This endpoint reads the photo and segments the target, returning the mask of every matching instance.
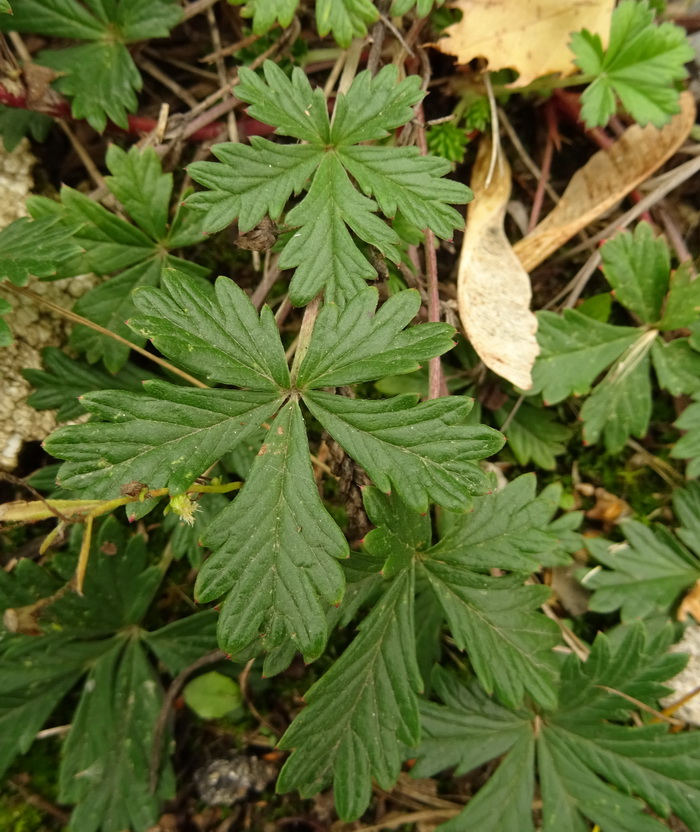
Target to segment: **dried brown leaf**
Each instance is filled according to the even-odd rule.
[[[491,152],[491,139],[485,138],[481,142],[473,170],[471,184],[475,197],[468,210],[468,217],[459,265],[458,286],[459,313],[467,336],[484,364],[499,375],[525,390],[532,386],[531,370],[539,350],[536,337],[537,319],[530,310],[531,292],[530,278],[517,258],[505,234],[503,223],[511,187],[511,173],[505,158],[500,158],[488,187],[486,182]]]
[[[478,57],[486,59],[491,72],[510,67],[520,74],[513,87],[526,86],[537,78],[553,73],[568,75],[574,73],[573,54],[568,46],[570,34],[583,28],[600,35],[603,43],[607,45],[614,0],[573,0],[567,3],[560,0],[456,0],[452,7],[462,11],[462,19],[445,30],[446,37],[437,42],[436,47],[445,53],[456,56],[459,64],[466,64]]]
[[[660,130],[651,125],[644,127],[633,125],[607,150],[601,150],[574,174],[560,201],[548,216],[534,228],[532,232],[515,244],[514,251],[524,268],[529,272],[562,246],[578,232],[618,203],[622,198],[650,176],[674,154],[686,139],[695,122],[696,109],[692,94],[684,91],[680,98],[681,112],[673,117],[672,121]]]

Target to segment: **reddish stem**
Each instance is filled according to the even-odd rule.
[[[427,227],[424,231],[425,237],[425,253],[427,280],[428,304],[428,321],[433,322],[440,322],[440,308],[437,261],[434,233]],[[429,399],[434,399],[448,394],[442,370],[440,356],[430,359],[429,366]],[[418,144],[422,155],[428,155],[427,141],[425,134],[425,121],[422,103],[417,109],[418,132],[417,130]]]
[[[22,109],[41,113],[48,116],[74,121],[69,102],[52,91],[50,101],[44,101],[30,104],[26,95],[13,93],[0,83],[0,103],[11,108]],[[137,135],[148,133],[155,129],[157,125],[157,119],[135,115],[128,115],[128,128],[125,130],[112,122],[108,122],[107,129],[111,132],[117,131]],[[203,126],[187,137],[189,141],[202,142],[217,139],[226,126],[221,122],[213,122]],[[240,123],[247,136],[256,135],[268,135],[275,131],[273,127],[244,116]]]

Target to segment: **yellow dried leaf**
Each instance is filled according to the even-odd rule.
[[[490,184],[485,187],[491,152],[491,140],[485,137],[481,142],[473,170],[471,184],[475,197],[469,208],[458,273],[458,299],[460,315],[467,337],[485,365],[523,390],[532,387],[531,370],[539,350],[536,337],[537,319],[530,310],[531,288],[529,276],[515,255],[505,233],[503,224],[511,187],[511,172],[504,157],[496,166]]]
[[[605,46],[607,42],[614,0],[574,0],[567,2],[560,0],[457,0],[451,6],[462,11],[462,19],[445,30],[446,37],[434,45],[443,52],[456,56],[459,64],[466,64],[475,58],[486,58],[490,72],[508,68],[516,70],[519,76],[513,87],[526,86],[537,78],[556,72],[565,76],[574,73],[573,54],[568,46],[569,35],[584,28],[600,35]]]
[[[681,111],[661,130],[650,124],[643,128],[634,124],[607,150],[601,150],[574,174],[560,201],[550,214],[525,237],[514,245],[514,250],[524,268],[529,272],[556,251],[577,233],[611,208],[638,185],[649,177],[674,154],[686,139],[695,123],[696,109],[692,94],[684,91],[680,98]]]

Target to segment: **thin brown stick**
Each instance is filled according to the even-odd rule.
[[[278,265],[279,259],[279,252],[270,256],[270,252],[267,252],[265,262],[264,272],[261,280],[251,297],[251,301],[254,307],[258,310],[262,307],[270,291],[280,276],[280,270]]]
[[[529,233],[533,230],[538,223],[544,201],[545,187],[550,175],[554,146],[554,141],[550,130],[548,130],[546,140],[541,169],[541,175],[538,181],[530,216],[527,231]]]
[[[250,673],[255,661],[255,657],[247,662],[238,679],[241,694],[247,706],[251,713],[260,724],[265,726],[272,734],[273,736],[278,737],[279,732],[259,713],[253,701],[248,688],[248,680]]]
[[[95,164],[92,158],[75,134],[64,119],[59,118],[55,120],[68,138],[71,145],[80,159],[97,188],[106,188],[106,184],[104,178]]]
[[[195,1],[185,6],[183,17],[185,21],[201,13],[206,11],[218,2],[218,0],[193,0]]]
[[[142,69],[167,88],[190,108],[197,106],[198,100],[186,89],[165,73],[152,61],[145,57],[138,57],[137,62],[140,68]]]
[[[19,794],[27,804],[31,805],[56,819],[63,825],[67,825],[70,820],[70,815],[41,796],[32,792],[24,786],[12,779],[6,781],[8,786]]]
[[[406,824],[411,824],[436,822],[449,820],[459,814],[463,810],[434,809],[420,811],[404,814],[392,817],[375,825],[369,826],[364,826],[354,830],[354,832],[380,832],[385,829],[395,829]]]
[[[154,729],[149,775],[150,789],[153,794],[157,785],[163,748],[163,741],[165,729],[170,711],[174,703],[189,677],[204,667],[217,663],[226,658],[226,654],[220,649],[201,657],[178,674],[171,683],[164,698]]]
[[[215,51],[221,51],[221,37],[215,13],[213,9],[209,8],[206,13],[212,41]],[[227,123],[229,138],[229,142],[238,143],[239,139],[235,116],[230,109],[227,113]],[[225,64],[223,57],[218,56],[215,63],[219,80],[222,86],[226,85],[228,79]],[[224,93],[224,100],[231,98],[230,92]]]
[[[81,316],[76,313],[50,301],[42,296],[28,289],[4,282],[2,288],[7,289],[13,293],[29,298],[73,322],[89,327],[102,334],[128,346],[138,353],[184,379],[194,386],[207,389],[209,386],[162,358],[136,345],[119,335]]]
[[[434,235],[431,229],[425,229],[425,253],[428,297],[428,321],[435,322],[440,322],[440,305],[437,260]],[[429,390],[428,399],[434,399],[447,394],[440,356],[429,359]],[[422,155],[428,155],[427,141],[425,134],[425,122],[422,104],[418,106],[417,117],[417,140]]]
[[[0,480],[8,482],[14,485],[17,485],[27,490],[39,501],[46,506],[46,508],[62,522],[67,523],[73,522],[68,518],[54,506],[32,486],[24,480],[4,471],[0,471]]]

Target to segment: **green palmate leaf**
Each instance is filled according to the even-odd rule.
[[[598,375],[602,372],[639,338],[639,332],[636,328],[614,326],[597,321],[574,310],[567,309],[562,316],[546,311],[538,313],[538,340],[541,351],[533,370],[533,388],[528,393],[542,393],[546,404],[555,404],[572,394],[581,395],[589,392]]]
[[[390,131],[409,122],[415,115],[414,107],[425,96],[420,87],[420,79],[416,76],[409,76],[399,82],[396,68],[387,66],[374,76],[366,71],[358,74],[346,94],[338,97],[335,107],[330,139],[335,145],[345,147],[366,141],[382,139],[390,135]]]
[[[89,41],[89,43],[56,51],[43,51],[39,56],[39,62],[66,74],[56,82],[57,89],[72,98],[72,113],[75,118],[86,118],[95,129],[103,131],[109,118],[123,128],[127,128],[127,111],[135,112],[138,102],[136,96],[142,85],[141,77],[125,44],[154,37],[164,37],[182,19],[182,12],[176,0],[116,0],[91,2],[85,5],[73,0],[22,0],[13,11],[12,17],[0,18],[0,29]]]
[[[143,634],[144,641],[152,652],[166,667],[169,673],[174,676],[190,666],[200,657],[216,649],[216,631],[217,617],[216,612],[212,609],[174,621],[154,632]]]
[[[347,47],[355,37],[364,37],[367,33],[367,25],[374,22],[378,19],[378,12],[371,0],[316,0],[316,22],[319,35],[323,37],[331,31],[335,40],[340,46]]]
[[[236,217],[241,234],[251,230],[268,214],[274,220],[279,219],[291,195],[300,193],[306,182],[315,171],[322,157],[322,151],[315,145],[280,145],[253,135],[249,145],[237,144],[220,144],[213,147],[212,151],[222,164],[209,162],[195,162],[187,170],[200,183],[211,190],[194,194],[187,200],[190,207],[207,211],[207,230],[213,232],[226,228]]]
[[[328,634],[323,603],[339,603],[343,592],[342,571],[336,559],[347,556],[347,542],[323,506],[313,479],[303,421],[298,403],[288,402],[270,427],[268,440],[261,449],[242,493],[207,529],[203,542],[215,550],[199,572],[196,591],[199,601],[212,600],[229,591],[221,613],[219,627],[219,641],[232,654],[239,652],[261,632],[267,648],[273,648],[289,637],[308,658],[316,658],[322,651]]]
[[[421,302],[419,293],[413,290],[404,291],[393,296],[375,312],[378,299],[377,290],[372,288],[357,293],[342,311],[332,302],[324,305],[315,324],[311,343],[299,369],[297,384],[302,388],[334,387],[376,379],[388,374],[399,374],[414,372],[427,357],[447,352],[453,345],[454,329],[447,324],[425,324],[404,329],[418,313]]]
[[[659,330],[668,331],[688,327],[697,322],[700,315],[700,287],[695,279],[690,262],[681,265],[671,278],[670,289],[666,302],[662,319],[659,323]]]
[[[700,354],[691,348],[688,339],[678,339],[668,342],[658,338],[652,343],[651,356],[657,378],[660,386],[675,396],[694,391],[700,388]]]
[[[148,373],[135,365],[128,364],[116,375],[110,374],[71,357],[55,347],[47,347],[42,350],[43,370],[23,369],[23,376],[37,389],[26,401],[37,410],[55,409],[58,422],[70,421],[83,414],[85,410],[78,400],[80,396],[91,391],[112,389],[136,391],[140,390],[143,381],[152,377],[153,373]]]
[[[601,323],[577,311],[567,310],[561,318],[546,312],[539,313],[538,339],[542,350],[534,368],[532,393],[541,392],[546,402],[555,403],[569,394],[588,393],[600,373],[613,364],[581,409],[585,442],[597,442],[602,437],[609,452],[619,452],[631,434],[642,438],[647,432],[652,409],[650,369],[650,356],[660,385],[674,395],[693,392],[700,386],[700,357],[692,348],[691,339],[662,340],[657,331],[690,326],[698,321],[700,294],[687,269],[682,269],[670,280],[669,251],[664,241],[654,238],[650,227],[642,222],[633,233],[623,232],[606,243],[601,249],[605,275],[613,288],[615,298],[647,326],[638,330]]]
[[[439,7],[443,4],[444,0],[393,0],[391,8],[391,12],[392,16],[397,16],[404,15],[415,7],[417,17],[426,17],[435,6]]]
[[[304,797],[313,796],[332,781],[337,809],[341,818],[349,820],[359,817],[368,805],[372,794],[372,777],[382,788],[390,789],[398,778],[403,757],[402,744],[415,745],[419,736],[418,704],[416,694],[422,687],[416,662],[413,623],[413,568],[402,571],[361,625],[359,635],[332,667],[306,694],[307,707],[295,720],[280,742],[280,748],[295,749],[281,772],[277,786],[279,791],[298,789]]]
[[[434,596],[458,646],[465,649],[483,685],[511,704],[519,704],[526,693],[546,705],[554,704],[554,659],[551,649],[559,640],[557,627],[535,610],[548,597],[548,590],[541,586],[524,587],[522,574],[496,578],[483,573],[492,567],[525,572],[537,569],[542,562],[557,562],[552,552],[559,544],[555,532],[547,529],[555,509],[546,495],[536,496],[534,475],[524,475],[501,491],[474,500],[474,511],[458,516],[438,543],[430,548],[430,523],[427,517],[413,516],[396,496],[388,498],[375,489],[365,490],[365,503],[369,518],[380,527],[369,533],[365,540],[366,549],[384,562],[383,575],[390,576],[403,569],[415,558],[418,565],[418,575]],[[493,662],[493,655],[503,656],[503,662]]]
[[[576,63],[585,74],[598,76],[582,95],[582,116],[588,126],[604,125],[615,112],[617,98],[639,124],[652,123],[659,128],[668,122],[673,114],[679,112],[678,93],[674,83],[688,76],[684,64],[693,59],[693,51],[682,28],[671,23],[654,24],[654,13],[646,1],[624,0],[613,13],[608,49],[603,51],[600,37],[585,30],[572,34],[571,47],[576,57]]]
[[[140,536],[128,537],[127,531],[111,516],[100,527],[92,542],[89,561],[86,569],[83,594],[64,593],[41,612],[40,617],[43,629],[50,631],[53,625],[68,636],[99,638],[128,627],[138,625],[145,615],[162,580],[163,574],[158,565],[150,565],[145,540]],[[77,555],[73,552],[63,561],[56,564],[68,581],[75,573]]]
[[[106,156],[106,163],[113,176],[106,177],[105,182],[129,215],[140,228],[154,240],[160,240],[166,235],[169,203],[172,194],[173,178],[171,173],[163,173],[160,160],[151,147],[140,153],[133,150],[127,154],[115,145],[109,145]]]
[[[120,832],[124,829],[144,832],[156,822],[161,799],[172,793],[172,771],[167,755],[161,768],[158,789],[152,795],[148,782],[154,729],[163,699],[160,683],[142,645],[145,641],[173,674],[215,648],[215,613],[209,611],[185,618],[151,634],[139,628],[164,575],[160,567],[151,564],[142,535],[132,536],[112,517],[101,524],[93,538],[82,595],[67,589],[75,572],[78,545],[69,553],[56,555],[48,568],[23,560],[12,573],[0,573],[0,608],[13,605],[10,617],[21,631],[31,631],[34,635],[6,634],[0,641],[0,726],[4,735],[0,750],[0,769],[5,770],[17,754],[25,752],[55,707],[85,674],[89,674],[63,752],[59,775],[62,803],[78,803],[69,826],[78,832]]]
[[[162,705],[163,691],[139,641],[115,640],[111,650],[98,659],[90,673],[64,748],[60,777],[60,802],[78,804],[71,818],[71,827],[78,832],[121,832],[125,829],[145,832],[157,817],[161,799],[173,794],[174,780],[169,760],[164,765],[157,793],[152,793],[149,786],[149,773],[154,728]]]
[[[683,592],[700,579],[700,529],[695,515],[700,488],[695,482],[687,489],[674,492],[674,503],[677,514],[685,525],[678,531],[678,536],[692,551],[680,543],[666,527],[658,526],[653,530],[635,521],[626,521],[620,526],[628,542],[615,544],[599,539],[587,539],[586,544],[596,561],[608,568],[601,571],[599,567],[581,574],[581,578],[587,588],[595,590],[590,602],[590,609],[597,612],[609,612],[620,608],[623,621],[649,617],[667,612]]]
[[[311,413],[323,426],[367,472],[377,486],[385,492],[395,489],[409,506],[419,511],[426,511],[430,500],[455,511],[463,511],[471,494],[485,492],[487,480],[475,461],[495,453],[503,444],[502,434],[484,426],[467,426],[463,424],[473,405],[473,400],[459,397],[449,397],[416,404],[417,397],[411,395],[399,396],[386,400],[355,400],[320,392],[306,392],[303,398]]]
[[[519,705],[526,693],[542,704],[552,706],[556,700],[554,689],[556,661],[551,649],[560,641],[557,625],[535,611],[549,596],[549,589],[541,586],[523,587],[519,578],[493,578],[476,573],[454,559],[450,562],[441,559],[439,553],[432,554],[423,564],[423,570],[437,599],[440,603],[457,646],[468,651],[470,660],[484,688],[490,693],[495,690],[504,703],[513,706]],[[499,662],[492,661],[495,655],[501,657]]]
[[[82,406],[105,421],[60,428],[46,442],[46,447],[53,455],[70,461],[61,469],[61,484],[99,499],[119,497],[123,486],[134,481],[143,483],[152,489],[167,487],[174,494],[182,493],[221,456],[258,429],[260,424],[273,416],[283,401],[282,396],[266,392],[188,389],[158,381],[144,382],[148,395],[115,391],[97,392],[82,396]]]
[[[294,68],[290,79],[274,62],[266,61],[263,66],[264,79],[248,68],[242,67],[239,71],[240,82],[236,90],[237,97],[250,104],[248,111],[251,116],[265,123],[273,125],[277,134],[292,136],[313,145],[326,144],[330,139],[330,125],[326,101],[321,88],[312,89],[307,77],[301,68]]]
[[[448,765],[458,765],[459,774],[505,753],[498,771],[458,817],[440,829],[452,831],[475,828],[501,832],[533,829],[531,806],[535,772],[539,775],[542,801],[542,832],[586,832],[594,822],[607,832],[660,832],[666,827],[645,812],[645,804],[663,818],[673,811],[695,832],[700,828],[698,821],[700,758],[696,741],[691,734],[668,734],[668,725],[629,726],[623,723],[636,705],[619,694],[653,705],[668,689],[659,683],[678,672],[684,657],[662,655],[670,642],[670,628],[651,641],[645,640],[643,629],[629,629],[614,652],[605,636],[599,634],[586,664],[571,655],[564,666],[558,707],[538,714],[506,709],[486,697],[473,682],[468,688],[442,671],[435,680],[445,706],[426,703],[421,706],[424,737],[413,772],[417,776],[431,775]]]
[[[278,22],[283,29],[290,25],[299,4],[299,0],[228,0],[233,5],[243,5],[241,15],[246,18],[253,18],[252,26],[254,34],[259,35],[265,34]]]
[[[472,511],[456,518],[433,550],[437,557],[451,563],[463,563],[476,570],[495,568],[525,572],[535,571],[542,565],[552,565],[569,562],[557,551],[560,545],[559,530],[548,528],[558,507],[548,501],[546,491],[538,497],[536,493],[536,478],[532,473],[516,478],[504,488],[482,497],[475,498]]]
[[[167,223],[172,186],[172,174],[163,174],[160,159],[151,147],[142,152],[134,147],[127,153],[112,145],[107,153],[107,163],[113,175],[107,179],[109,187],[135,219],[139,227],[130,224],[79,192],[66,187],[61,190],[61,203],[34,197],[28,206],[35,216],[57,216],[81,226],[73,238],[84,249],[84,256],[67,265],[63,272],[63,277],[89,271],[105,276],[120,273],[96,287],[80,299],[74,308],[77,313],[139,345],[143,343],[124,323],[135,312],[130,292],[139,287],[159,285],[162,268],[177,268],[196,277],[206,275],[208,270],[169,254],[170,249],[199,242],[200,236],[196,227],[178,235],[176,225],[183,219],[179,214],[169,230]],[[110,372],[117,372],[128,359],[130,347],[87,327],[79,326],[73,330],[70,341],[71,347],[86,355],[91,364],[102,359]]]
[[[418,148],[394,148],[361,145],[341,148],[338,154],[343,165],[355,179],[366,194],[375,198],[382,213],[392,218],[400,211],[410,223],[421,229],[430,228],[441,238],[452,238],[453,229],[459,226],[462,220],[461,216],[449,203],[460,203],[471,199],[474,195],[460,183],[440,178],[451,171],[451,163],[439,157],[421,156]]]
[[[44,142],[48,136],[53,124],[53,119],[40,113],[0,105],[0,133],[3,139],[3,144],[7,152],[11,153],[25,136],[30,136],[39,143]]]
[[[520,465],[524,466],[532,463],[545,470],[554,470],[556,466],[556,457],[566,452],[566,443],[572,436],[572,430],[559,422],[555,413],[523,403],[517,410],[507,429],[508,447]],[[502,428],[512,409],[511,405],[498,410],[495,415],[498,425]]]
[[[652,323],[659,320],[668,287],[670,271],[670,257],[668,247],[662,238],[655,238],[651,226],[645,222],[640,222],[633,233],[625,232],[616,235],[602,247],[601,252],[605,276],[614,291],[616,300],[632,312],[645,323]]]
[[[356,242],[357,237],[397,263],[401,259],[400,238],[392,228],[375,215],[378,208],[387,216],[394,217],[399,209],[416,228],[429,228],[445,239],[463,222],[460,214],[447,204],[467,202],[473,196],[467,186],[441,178],[451,169],[445,159],[421,156],[415,148],[354,146],[358,143],[382,138],[414,117],[414,106],[424,97],[416,75],[398,82],[396,69],[388,65],[373,78],[369,72],[359,73],[346,93],[337,97],[332,125],[329,119],[326,100],[319,89],[313,90],[305,74],[296,68],[289,79],[273,62],[264,64],[264,78],[242,69],[236,95],[250,104],[249,115],[275,126],[276,132],[302,140],[304,145],[281,145],[255,138],[249,147],[227,144],[214,150],[221,163],[198,162],[188,168],[192,177],[210,190],[190,196],[188,205],[205,212],[204,225],[214,232],[237,220],[242,231],[252,228],[267,214],[279,220],[291,195],[307,187],[309,192],[283,219],[288,226],[299,229],[290,237],[280,257],[281,267],[297,269],[290,285],[291,302],[303,306],[325,287],[326,298],[344,303],[377,272]],[[333,3],[334,14],[344,7],[344,0]]]
[[[288,213],[287,222],[291,225],[300,227],[284,248],[279,261],[280,268],[296,268],[289,290],[291,302],[300,306],[309,303],[325,285],[327,298],[333,302],[348,298],[364,287],[364,280],[374,278],[377,272],[354,242],[350,231],[396,262],[400,259],[398,235],[375,215],[376,203],[358,192],[352,184],[339,158],[332,154],[326,154],[319,166],[306,198]]]
[[[18,286],[26,285],[30,275],[38,277],[49,277],[55,275],[59,265],[80,252],[80,248],[70,236],[78,229],[79,223],[63,224],[58,217],[47,217],[33,221],[22,217],[0,231],[0,280],[6,279]]]
[[[141,289],[134,298],[137,307],[144,314],[135,316],[129,323],[132,329],[151,339],[157,348],[181,365],[214,381],[262,390],[276,391],[289,386],[289,373],[274,316],[266,306],[259,315],[245,293],[230,279],[220,277],[215,283],[215,295],[205,291],[195,280],[180,272],[168,271],[163,274],[163,290]]]
[[[60,701],[76,683],[85,671],[87,663],[100,655],[105,649],[94,644],[82,644],[66,639],[61,633],[40,638],[40,644],[35,636],[15,636],[0,646],[0,672],[2,680],[0,687],[0,728],[3,738],[0,748],[0,774],[4,774],[17,755],[24,753],[30,748],[38,732]]]
[[[688,460],[687,473],[688,477],[697,477],[700,473],[700,393],[696,393],[693,397],[694,402],[687,407],[673,425],[678,429],[685,432],[671,450],[671,457]]]
[[[12,9],[8,1],[9,0],[0,0],[0,12],[12,14]]]
[[[630,435],[642,437],[646,434],[651,414],[651,383],[649,373],[649,351],[657,334],[653,330],[644,334],[631,345],[594,391],[581,410],[581,417],[584,421],[584,440],[589,443],[596,443],[602,435],[609,452],[619,452]]]

